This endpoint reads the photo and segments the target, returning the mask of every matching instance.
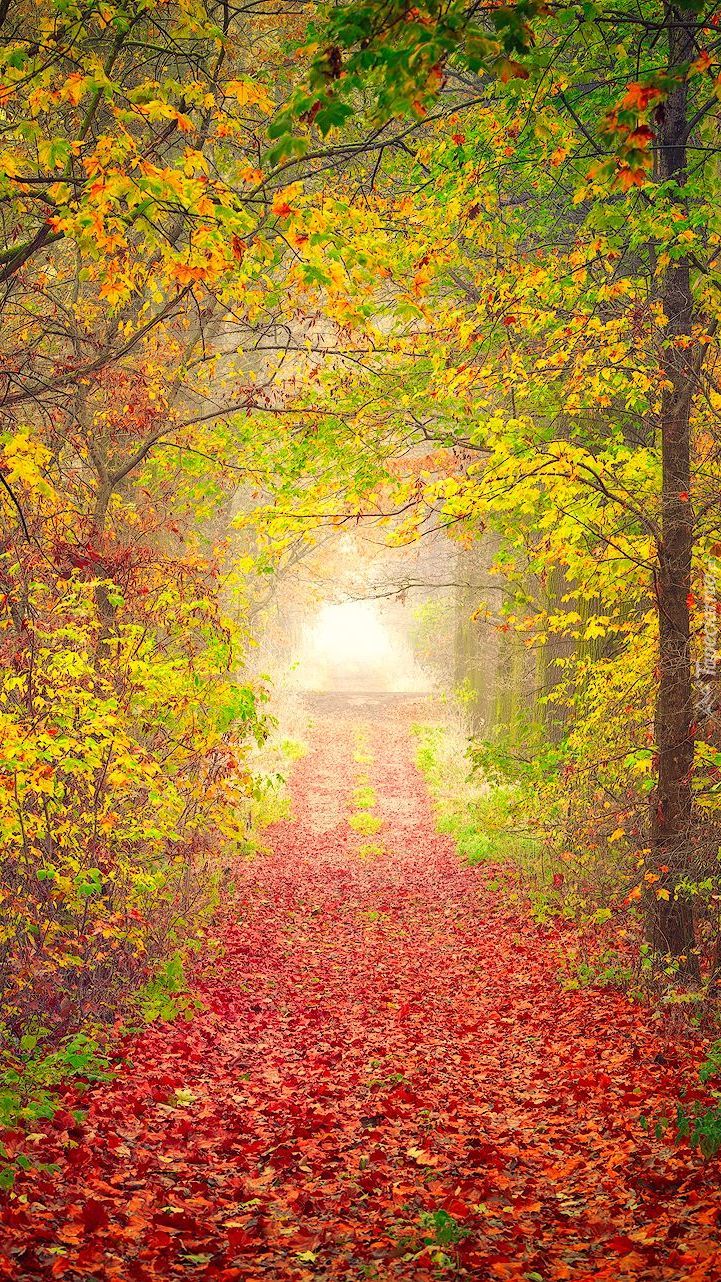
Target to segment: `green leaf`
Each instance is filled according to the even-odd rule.
[[[354,114],[354,109],[347,103],[334,98],[318,111],[314,122],[324,136],[333,128],[341,128],[345,122]]]

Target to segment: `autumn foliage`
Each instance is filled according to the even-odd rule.
[[[698,1162],[721,1149],[714,1031],[721,960],[719,849],[721,750],[717,680],[721,482],[719,447],[719,13],[689,5],[470,4],[465,0],[239,7],[212,0],[23,0],[0,6],[0,1121],[0,1182],[8,1192],[7,1276],[208,1277],[479,1277],[700,1279],[717,1276],[716,1191]],[[454,762],[437,726],[421,733],[419,755],[449,844],[435,834],[404,731],[387,735],[387,816],[359,803],[348,822],[320,824],[339,727],[323,724],[314,765],[297,769],[298,825],[273,830],[276,857],[252,861],[253,748],[268,736],[267,694],[287,659],[298,599],[312,603],[320,564],[331,596],[362,579],[361,538],[408,561],[440,546],[448,598],[424,596],[412,636],[466,737]],[[428,589],[408,572],[386,596]],[[394,779],[414,819],[393,812]],[[134,1041],[127,1029],[140,1019],[159,1026]],[[376,785],[347,777],[357,801]]]
[[[198,927],[223,862],[243,838],[247,743],[262,734],[262,687],[249,684],[241,671],[248,633],[233,598],[235,577],[223,567],[223,528],[213,528],[212,513],[231,498],[222,466],[208,479],[181,450],[208,387],[202,354],[206,328],[231,299],[222,293],[236,273],[258,221],[215,172],[208,153],[222,143],[233,156],[226,175],[242,187],[257,180],[246,151],[269,104],[265,90],[245,76],[237,58],[221,78],[225,33],[202,6],[130,6],[23,6],[23,13],[3,13],[3,112],[12,149],[3,156],[1,185],[7,246],[2,254],[3,434],[0,455],[2,494],[2,771],[0,792],[3,1032],[13,1045],[71,1034],[88,1018],[112,1021],[120,997],[152,976],[154,967]],[[211,426],[193,435],[198,459],[211,448]]]

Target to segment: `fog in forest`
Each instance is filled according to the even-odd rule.
[[[299,688],[322,692],[417,692],[431,688],[431,677],[422,668],[414,654],[408,634],[407,619],[390,618],[391,611],[374,601],[325,602],[304,624],[295,670]]]
[[[721,840],[721,3],[357,0],[230,5],[223,0],[0,1],[0,1281],[264,1282],[721,1282]]]

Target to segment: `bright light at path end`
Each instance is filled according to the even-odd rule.
[[[334,665],[345,665],[373,668],[380,667],[391,660],[394,647],[375,606],[371,602],[353,601],[341,604],[328,604],[322,607],[312,628],[310,639],[310,646],[320,661]]]
[[[305,631],[296,668],[296,681],[303,689],[321,691],[377,691],[404,692],[428,689],[427,678],[418,667],[407,638],[398,628],[387,627],[375,601],[351,601],[341,604],[328,603],[321,606]]]

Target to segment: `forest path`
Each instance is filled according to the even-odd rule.
[[[566,992],[558,982],[552,937],[501,905],[485,869],[462,866],[448,840],[435,834],[423,781],[413,765],[408,713],[391,701],[357,705],[341,701],[319,706],[312,750],[293,773],[294,820],[276,825],[269,838],[275,852],[244,865],[234,909],[223,925],[223,950],[204,961],[197,986],[206,1008],[191,1022],[154,1027],[130,1046],[130,1063],[111,1084],[93,1088],[87,1121],[57,1136],[63,1147],[58,1177],[27,1177],[0,1230],[0,1276],[17,1280],[53,1278],[132,1282],[163,1278],[313,1282],[457,1277],[485,1279],[665,1279],[712,1282],[721,1277],[717,1227],[721,1192],[693,1154],[673,1150],[641,1131],[639,1116],[662,1114],[695,1053],[690,1043],[667,1045],[649,1014],[616,992]],[[372,838],[348,828],[352,793],[366,775],[375,789],[383,829]]]

